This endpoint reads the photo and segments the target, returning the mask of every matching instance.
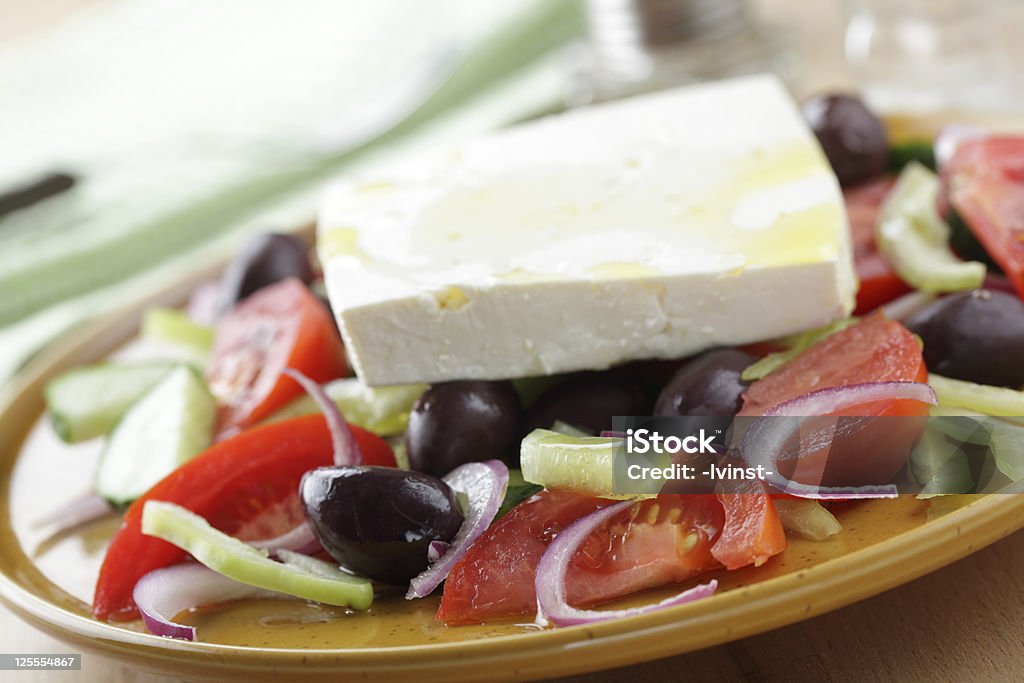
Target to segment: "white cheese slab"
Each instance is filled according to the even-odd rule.
[[[748,343],[818,327],[852,311],[855,284],[842,194],[824,156],[783,86],[771,76],[757,76],[676,90],[558,115],[348,177],[330,187],[320,207],[318,244],[328,293],[356,372],[366,385],[521,377],[607,367],[635,359],[683,357],[713,346]]]

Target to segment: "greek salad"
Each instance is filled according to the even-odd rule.
[[[69,371],[47,386],[46,401],[54,429],[64,441],[105,440],[91,494],[57,511],[49,523],[67,528],[106,513],[124,516],[99,572],[92,608],[96,620],[119,622],[141,618],[156,635],[195,640],[196,629],[176,621],[182,613],[201,606],[260,597],[287,597],[366,611],[376,600],[440,598],[436,616],[450,626],[536,617],[541,625],[564,626],[629,616],[705,598],[717,589],[709,574],[768,563],[785,551],[792,534],[821,541],[842,531],[828,500],[780,494],[757,480],[726,485],[713,492],[620,498],[601,469],[619,436],[611,432],[613,416],[749,416],[812,413],[923,416],[937,413],[1024,416],[1024,138],[951,124],[933,141],[894,145],[880,120],[856,97],[829,94],[804,103],[803,112],[843,189],[859,286],[853,316],[817,330],[673,360],[637,361],[609,369],[496,381],[478,380],[370,387],[353,376],[309,246],[293,236],[269,233],[252,239],[217,281],[196,290],[186,310],[151,310],[140,334],[175,350],[166,360],[102,363]],[[680,593],[660,603],[628,609],[597,609],[620,598],[668,584],[681,584]],[[913,443],[896,439],[877,454],[893,474],[906,468]],[[863,460],[843,463],[853,480]]]

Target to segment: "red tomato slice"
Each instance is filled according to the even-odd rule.
[[[719,493],[718,498],[725,510],[725,521],[722,532],[711,548],[711,555],[729,570],[749,565],[760,566],[769,559],[785,550],[787,546],[786,535],[771,498],[766,492],[761,482],[753,480],[727,480],[728,492]]]
[[[723,524],[722,506],[711,495],[665,495],[643,502],[614,519],[587,540],[570,565],[567,581],[569,604],[586,607],[605,602],[649,588],[683,581],[718,566],[710,549]],[[538,562],[548,545],[559,532],[574,521],[610,503],[610,501],[564,492],[545,490],[522,503],[496,522],[470,549],[449,575],[437,617],[450,625],[476,623],[498,618],[529,614],[536,611],[535,575]]]
[[[856,257],[855,262],[855,268],[859,283],[856,299],[855,315],[864,315],[912,290],[893,270],[883,255],[877,252],[872,252]]]
[[[744,394],[740,416],[756,416],[779,404],[817,390],[869,382],[898,381],[927,381],[927,372],[918,343],[911,333],[898,323],[887,320],[882,314],[875,314],[811,347],[775,372],[753,383]],[[920,433],[920,423],[915,420],[880,420],[843,439],[836,440],[828,449],[802,457],[799,468],[823,477],[820,481],[804,481],[829,486],[837,485],[848,486],[886,483],[904,465],[911,449]],[[842,411],[843,415],[916,417],[927,415],[928,405],[908,399],[867,403]]]
[[[215,528],[242,539],[271,538],[292,528],[305,517],[297,491],[301,476],[311,469],[332,464],[333,455],[330,434],[323,416],[311,415],[257,427],[216,444],[169,475],[128,508],[121,527],[114,537],[101,567],[94,598],[93,613],[99,620],[129,620],[139,616],[131,594],[137,581],[150,571],[185,560],[187,554],[169,543],[142,534],[140,529],[143,504],[150,499],[176,503],[206,518]],[[395,458],[386,442],[369,432],[352,425],[352,431],[362,450],[365,464],[395,467]]]
[[[943,176],[946,197],[990,256],[1003,270],[1013,283],[1018,295],[1024,298],[1024,137],[1006,136],[993,136],[984,138],[963,141],[944,169]]]
[[[298,279],[290,278],[260,290],[241,302],[216,325],[214,349],[205,375],[211,390],[221,407],[218,422],[220,432],[252,426],[303,393],[301,387],[281,372],[287,368],[296,369],[320,383],[344,376],[348,371],[343,346],[329,313],[318,299]]]
[[[899,323],[888,320],[880,314],[875,314],[815,344],[774,372],[753,383],[743,395],[743,406],[738,415],[760,415],[772,407],[816,390],[869,382],[898,381],[926,381],[927,373],[920,347],[911,333]],[[911,414],[919,414],[922,409],[918,402],[910,401],[913,405]]]
[[[851,234],[851,239],[855,257],[876,252],[875,238],[876,222],[881,206],[895,183],[895,177],[884,177],[847,189],[844,193],[845,202]]]

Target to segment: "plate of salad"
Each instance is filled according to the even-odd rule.
[[[156,302],[140,304],[44,353],[4,392],[1,417],[0,597],[28,622],[79,647],[132,661],[141,668],[207,678],[502,680],[562,675],[618,666],[711,646],[821,614],[921,576],[1024,527],[1024,497],[1007,494],[1024,476],[1024,330],[1024,137],[1003,132],[1006,121],[937,117],[893,119],[887,127],[855,97],[836,95],[810,100],[802,110],[843,190],[859,290],[853,314],[813,330],[667,359],[634,361],[606,369],[497,380],[476,379],[369,386],[354,374],[322,281],[309,230],[254,237],[215,279],[196,278]],[[756,484],[738,491],[630,497],[611,490],[601,460],[622,435],[612,431],[612,417],[623,415],[749,417],[802,414],[986,417],[1000,422],[996,468],[980,482],[950,451],[910,442],[889,455],[899,476],[917,478],[922,492],[892,496],[800,496]],[[996,452],[996,429],[971,442]]]

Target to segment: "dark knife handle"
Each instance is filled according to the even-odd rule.
[[[77,180],[75,176],[62,172],[53,172],[30,180],[20,185],[0,193],[0,218],[19,209],[25,208],[50,197],[66,191],[73,187]]]

